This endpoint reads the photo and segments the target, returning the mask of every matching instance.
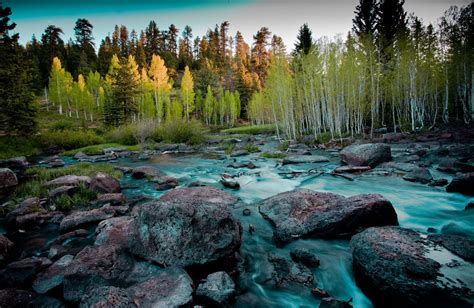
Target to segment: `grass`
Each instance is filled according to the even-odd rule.
[[[275,132],[275,126],[271,124],[267,124],[269,125],[258,125],[244,126],[227,129],[221,131],[222,133],[231,134],[249,134],[253,135],[260,134],[271,134]]]
[[[55,130],[44,132],[41,136],[41,141],[42,145],[48,148],[52,147],[64,150],[68,150],[87,146],[100,144],[105,142],[104,138],[98,135],[92,130],[86,129],[82,130]]]
[[[285,158],[287,155],[284,153],[273,152],[275,153],[268,152],[265,152],[260,155],[260,156],[264,158],[274,159],[278,159]]]
[[[28,176],[32,177],[32,179],[19,185],[15,191],[13,198],[19,200],[29,197],[36,197],[43,198],[48,196],[49,189],[44,186],[46,182],[65,175],[93,176],[100,172],[106,173],[118,179],[122,176],[121,172],[114,169],[113,165],[109,164],[80,163],[60,168],[53,169],[41,167],[35,167],[27,169],[25,173]],[[57,198],[53,204],[53,208],[64,211],[67,211],[71,209],[75,206],[84,205],[97,198],[95,193],[84,187],[80,187],[78,192],[72,196],[62,196]]]
[[[282,142],[278,145],[278,149],[281,151],[287,151],[289,147],[289,141],[284,141]]]
[[[224,142],[223,145],[225,153],[228,155],[232,154],[232,152],[233,152],[235,148],[235,144],[228,142]]]
[[[247,152],[252,153],[257,153],[261,151],[257,145],[251,144],[249,144],[244,147],[244,148]]]
[[[107,148],[125,148],[130,151],[138,151],[140,146],[136,145],[124,145],[116,143],[105,143],[103,144],[93,145],[62,152],[61,155],[72,156],[80,152],[81,152],[88,155],[98,155],[103,154],[103,150]]]

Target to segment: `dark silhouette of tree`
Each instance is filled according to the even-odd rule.
[[[377,14],[378,6],[376,0],[360,0],[360,2],[357,6],[355,12],[355,16],[353,19],[353,30],[359,37],[361,36],[374,35],[377,27]]]
[[[308,54],[311,49],[314,45],[312,36],[312,32],[309,28],[307,23],[304,24],[304,25],[300,27],[297,37],[297,41],[295,44],[295,53],[298,54]]]

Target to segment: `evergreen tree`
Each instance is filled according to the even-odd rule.
[[[314,43],[313,44],[312,32],[309,28],[308,24],[306,23],[300,27],[299,32],[297,36],[297,41],[295,44],[295,54],[308,54],[312,47]]]
[[[10,23],[11,8],[0,6],[0,85],[0,130],[8,134],[29,134],[35,131],[36,127],[36,113],[37,109],[34,100],[34,96],[31,90],[31,85],[32,77],[28,67],[31,64],[25,56],[25,51],[18,43],[19,35],[9,33],[16,28],[16,23]]]
[[[61,37],[63,33],[62,29],[53,25],[49,25],[45,30],[41,38],[42,51],[42,55],[40,61],[40,70],[42,82],[43,85],[46,85],[48,80],[49,72],[54,57],[58,57],[59,59],[63,59],[65,50],[64,49],[64,43]]]
[[[407,15],[403,7],[405,0],[381,0],[379,5],[377,25],[381,49],[387,61],[388,61],[396,40],[397,36],[406,31],[407,21]]]
[[[93,41],[94,39],[92,35],[93,26],[88,20],[84,19],[78,19],[75,26],[74,30],[76,39],[76,44],[78,45],[81,59],[80,59],[78,68],[77,69],[79,73],[87,73],[92,70],[95,70],[96,68],[97,57],[95,51],[95,45]]]
[[[268,40],[271,33],[268,28],[262,27],[253,38],[254,40],[254,45],[252,49],[252,54],[251,59],[253,71],[258,75],[259,80],[263,85],[269,64],[270,59],[267,50]]]
[[[158,55],[163,53],[164,49],[162,49],[163,45],[163,41],[164,39],[161,32],[157,26],[156,21],[150,21],[149,25],[145,28],[145,42],[144,46],[147,62],[151,61],[153,55]]]
[[[355,12],[355,16],[353,20],[353,31],[359,36],[369,36],[367,35],[373,36],[375,33],[377,25],[377,14],[378,8],[376,0],[360,0],[359,5],[357,5]]]

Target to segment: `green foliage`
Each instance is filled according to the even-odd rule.
[[[51,130],[55,131],[59,131],[70,130],[72,129],[74,125],[71,121],[67,120],[62,120],[62,119],[57,122],[54,122],[51,128]]]
[[[247,152],[252,153],[256,153],[261,151],[257,145],[251,144],[247,144],[244,148]]]
[[[47,148],[57,148],[65,150],[75,149],[75,148],[104,143],[105,141],[103,137],[99,136],[92,130],[66,130],[60,131],[56,130],[43,133],[40,137],[42,145]]]
[[[282,142],[278,145],[278,149],[281,151],[287,151],[289,147],[289,141],[286,141],[286,140]]]
[[[134,145],[138,144],[134,136],[134,129],[133,125],[129,124],[128,125],[124,125],[114,128],[104,135],[107,142],[120,144],[127,145]]]
[[[104,143],[106,144],[101,144],[83,147],[63,152],[62,151],[61,155],[70,156],[72,156],[80,152],[81,152],[88,155],[98,155],[103,154],[103,150],[107,148],[125,148],[130,151],[136,151],[139,149],[138,145],[128,146],[116,143]]]
[[[227,129],[221,131],[222,133],[231,134],[250,134],[254,135],[261,134],[271,134],[275,132],[275,125],[271,124],[267,124],[269,125],[260,125],[244,126]]]
[[[94,192],[88,189],[84,186],[80,184],[78,192],[77,192],[71,196],[64,194],[60,196],[54,200],[53,205],[55,209],[60,211],[67,212],[71,210],[75,207],[84,207],[88,205],[92,201],[97,199],[97,193]]]
[[[287,155],[285,153],[277,152],[265,152],[260,155],[260,156],[264,158],[274,159],[278,159],[285,158]]]
[[[223,146],[224,148],[224,152],[228,155],[232,154],[232,152],[233,152],[235,148],[235,144],[228,142],[224,142]]]
[[[40,152],[40,146],[38,142],[36,137],[12,136],[4,136],[0,138],[0,159],[4,159],[19,156],[23,156],[38,155]]]
[[[205,130],[200,122],[196,120],[192,120],[188,122],[184,120],[177,120],[179,121],[168,122],[158,127],[156,132],[154,136],[155,141],[163,141],[171,143],[186,143],[194,145],[201,144],[205,139]]]

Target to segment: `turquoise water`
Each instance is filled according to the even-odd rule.
[[[226,168],[234,159],[218,160],[206,159],[199,155],[185,156],[164,155],[145,161],[120,160],[117,164],[129,166],[152,165],[178,179],[181,186],[185,186],[190,182],[199,181],[222,188],[219,182],[221,173],[236,174],[242,173],[237,179],[242,187],[239,191],[227,190],[241,199],[241,203],[234,208],[234,214],[242,223],[244,231],[241,255],[247,261],[250,272],[244,279],[248,289],[248,293],[237,299],[236,306],[247,306],[252,303],[261,307],[315,307],[320,301],[311,295],[308,288],[295,286],[287,289],[275,289],[260,285],[256,282],[260,272],[260,263],[266,253],[271,252],[275,254],[288,257],[290,249],[297,247],[304,247],[316,253],[321,261],[320,267],[314,269],[315,286],[324,289],[333,297],[344,300],[352,299],[353,307],[372,307],[371,303],[356,285],[352,274],[349,241],[341,240],[321,240],[303,239],[295,241],[283,247],[276,247],[272,240],[272,226],[258,214],[258,210],[254,203],[279,193],[299,188],[305,188],[350,196],[363,193],[379,193],[391,201],[395,208],[401,226],[424,232],[430,227],[440,230],[443,225],[453,222],[470,234],[474,234],[474,211],[464,211],[465,205],[473,199],[457,194],[446,193],[444,188],[437,188],[405,181],[400,177],[371,175],[355,176],[353,181],[325,174],[318,176],[311,175],[294,178],[289,178],[278,173],[293,171],[302,171],[314,168],[324,171],[329,171],[340,165],[338,159],[333,155],[330,163],[303,165],[277,166],[277,160],[259,158],[257,154],[245,157],[237,158],[237,162],[253,161],[260,168],[252,170]],[[127,196],[144,195],[158,197],[165,193],[156,191],[152,183],[134,180],[125,175],[122,180],[122,185],[130,188],[123,190]],[[255,225],[255,233],[251,236],[247,230],[248,224]],[[251,210],[251,216],[243,216],[242,211],[245,207]],[[450,177],[432,170],[434,176]]]

